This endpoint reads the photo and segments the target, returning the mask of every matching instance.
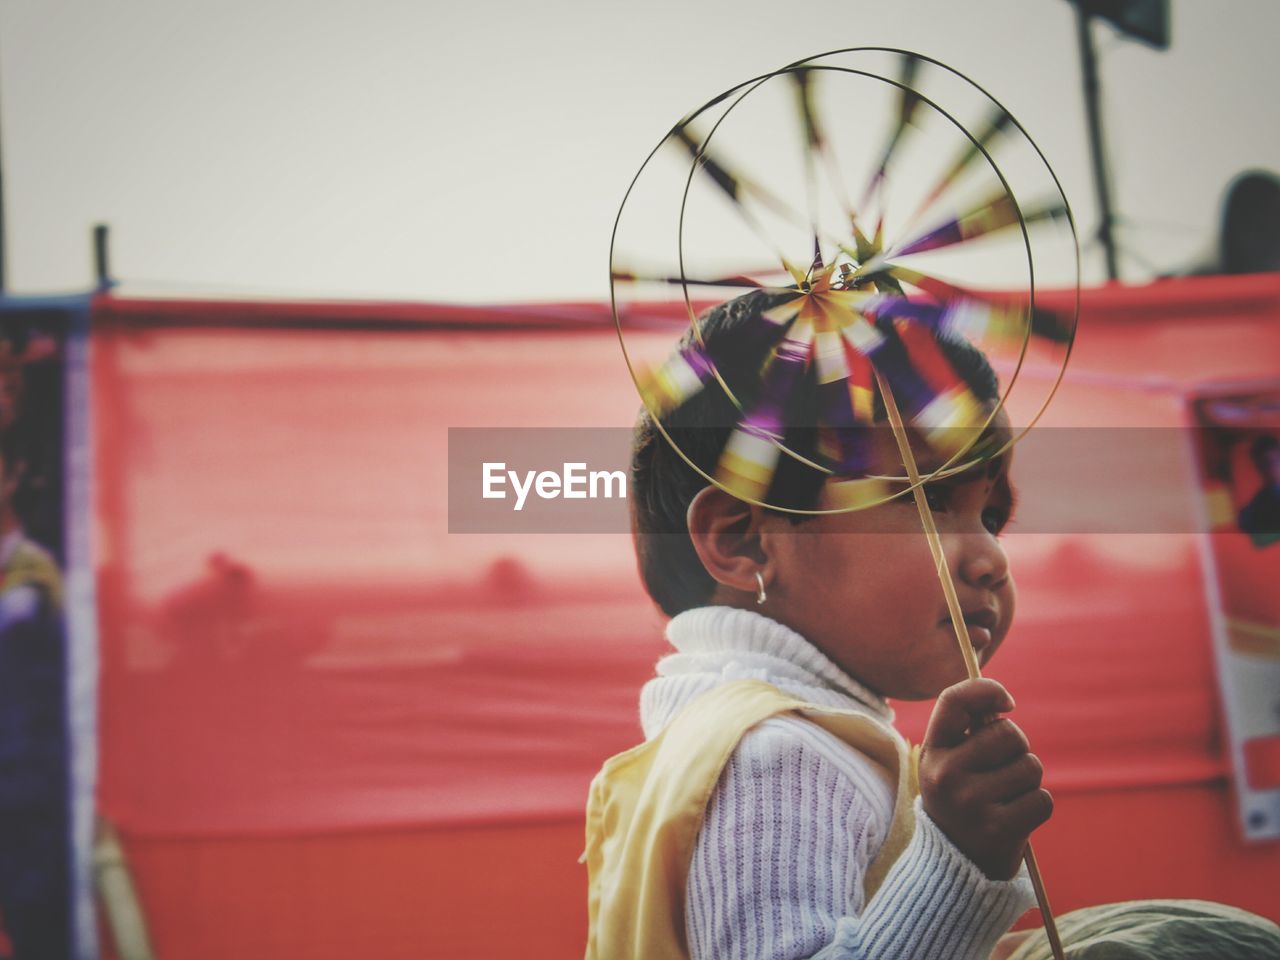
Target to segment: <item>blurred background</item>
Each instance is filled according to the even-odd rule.
[[[1019,624],[992,673],[1013,688],[1059,806],[1036,845],[1056,908],[1147,897],[1216,898],[1272,917],[1280,866],[1280,530],[1265,511],[1280,490],[1271,452],[1280,433],[1280,131],[1273,106],[1280,8],[1267,0],[1096,0],[854,1],[790,9],[760,2],[472,4],[0,0],[0,156],[3,241],[0,323],[0,959],[462,957],[580,955],[586,937],[582,812],[589,780],[605,757],[638,741],[637,692],[665,650],[662,619],[640,588],[626,525],[469,533],[450,511],[460,430],[521,432],[539,446],[623,458],[639,400],[621,357],[609,299],[609,240],[621,200],[640,164],[682,115],[742,81],[826,50],[875,44],[916,50],[965,72],[1004,102],[1049,159],[1073,208],[1081,240],[1081,313],[1072,359],[1040,434],[1087,439],[1018,461],[1024,513],[1006,540],[1020,584]],[[638,298],[622,323],[631,340],[661,356],[681,329],[682,311]],[[918,739],[929,705],[899,704],[900,727]],[[1035,368],[1023,381],[1051,394],[1057,371]],[[1086,36],[1097,78],[1096,115],[1088,110]],[[1075,291],[1058,283],[1044,303],[1070,311]]]
[[[146,288],[487,302],[605,298],[608,237],[622,195],[639,164],[679,116],[737,83],[800,58],[847,46],[884,45],[918,50],[955,67],[995,93],[1050,157],[1086,234],[1098,227],[1074,7],[1063,0],[850,2],[787,12],[760,0],[697,3],[547,2],[532,10],[501,2],[458,4],[295,2],[202,4],[143,0],[127,4],[6,0],[0,8],[0,95],[11,289],[22,293],[77,289],[93,278],[85,240],[91,223],[112,224],[113,269],[120,278]],[[1242,170],[1280,167],[1280,129],[1273,123],[1274,39],[1280,29],[1280,9],[1266,0],[1237,0],[1221,5],[1172,0],[1167,50],[1124,38],[1109,21],[1097,20],[1096,43],[1123,276],[1134,281],[1183,270],[1213,255],[1224,187]],[[1106,276],[1100,245],[1085,236],[1085,281]],[[476,266],[498,256],[501,268]]]

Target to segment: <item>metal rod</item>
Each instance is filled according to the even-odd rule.
[[[1098,237],[1104,248],[1108,278],[1113,281],[1119,278],[1113,228],[1113,215],[1100,112],[1100,89],[1092,29],[1092,15],[1085,10],[1083,4],[1076,3],[1076,11],[1082,75],[1092,163],[1100,214]]]

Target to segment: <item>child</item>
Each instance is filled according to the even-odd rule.
[[[992,680],[968,681],[911,495],[861,511],[803,517],[746,504],[705,481],[642,415],[633,456],[633,526],[640,570],[649,594],[671,619],[666,634],[677,652],[663,659],[640,697],[646,744],[611,760],[594,783],[588,818],[591,931],[587,957],[769,958],[986,958],[1012,922],[1035,903],[1019,862],[1029,834],[1049,817],[1052,804],[1025,736],[1009,719],[991,719],[1014,708],[1008,693]],[[926,488],[980,662],[989,660],[1009,630],[1016,597],[999,535],[1014,504],[1007,456]],[[749,400],[750,382],[771,345],[757,343],[729,357],[727,347],[771,300],[758,291],[713,309],[699,321],[702,338],[735,396]],[[739,410],[720,390],[705,390],[662,421],[685,455],[710,474]],[[939,696],[920,752],[918,799],[913,767],[884,698],[920,699]],[[771,488],[770,501],[804,509],[822,504],[823,477],[784,455]],[[978,398],[991,405],[998,397],[996,378],[980,353],[967,345],[939,340],[946,356]],[[876,472],[901,476],[902,464],[888,430],[876,430]],[[812,449],[812,431],[792,430],[786,444],[801,454]]]

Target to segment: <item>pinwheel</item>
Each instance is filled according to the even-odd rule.
[[[865,508],[897,496],[914,495],[970,676],[979,670],[923,485],[1001,454],[1034,424],[1055,392],[1074,340],[1078,301],[1050,311],[1036,299],[1037,278],[1049,273],[1059,286],[1079,288],[1075,227],[1058,179],[1025,130],[1000,103],[957,71],[918,53],[881,48],[860,48],[822,54],[740,84],[682,119],[650,154],[629,189],[616,221],[611,252],[613,309],[623,350],[645,408],[666,439],[706,480],[751,503],[798,512],[832,512]],[[722,391],[738,414],[715,466],[697,463],[667,426],[669,418],[704,391]],[[627,319],[651,300],[668,300],[678,288],[691,326],[677,351],[661,358],[645,356],[647,341]],[[709,345],[699,332],[698,309],[718,302],[715,293],[761,291],[767,305],[734,329],[732,343]],[[939,345],[940,339],[964,340],[985,354],[1001,378],[999,402],[982,405]],[[826,476],[818,507],[801,509],[783,497],[778,480],[784,457]],[[878,409],[890,422],[905,471],[901,477],[874,473],[871,442]],[[1027,862],[1056,957],[1062,955],[1042,879],[1028,846]],[[732,361],[725,350],[766,357],[747,382],[725,375]],[[910,445],[911,432],[923,440],[939,465],[922,474]],[[817,435],[817,443],[801,452],[789,439],[797,429]],[[1003,439],[987,429],[1001,409],[1013,427]],[[863,183],[854,206],[847,184]]]

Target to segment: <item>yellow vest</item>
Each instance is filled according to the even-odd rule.
[[[742,680],[717,687],[688,704],[654,739],[609,759],[592,782],[587,806],[585,859],[589,872],[587,960],[688,960],[685,923],[685,898],[688,869],[710,796],[729,757],[747,731],[769,717],[792,711],[815,723],[887,769],[897,780],[896,802],[888,835],[865,876],[866,899],[870,899],[910,839],[914,826],[913,801],[918,792],[915,753],[892,727],[862,713],[807,704],[762,681]]]

